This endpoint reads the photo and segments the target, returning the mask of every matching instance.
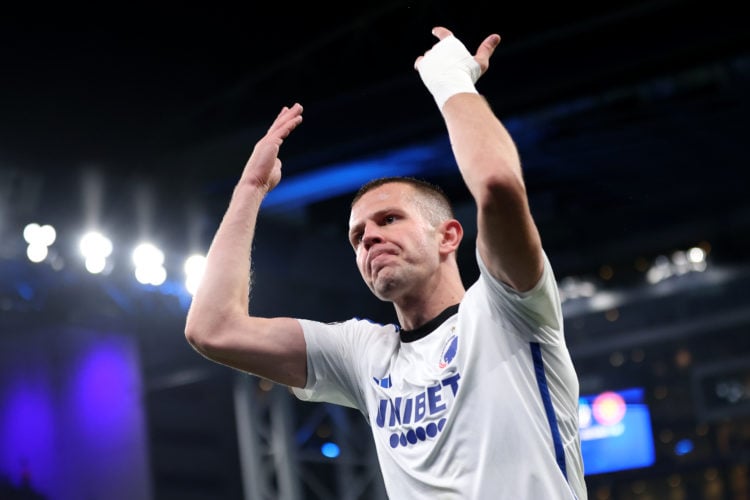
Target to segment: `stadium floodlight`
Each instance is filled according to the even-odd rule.
[[[36,223],[31,223],[26,225],[23,231],[23,237],[28,244],[27,251],[27,256],[31,262],[38,263],[46,259],[49,252],[48,247],[53,244],[56,238],[56,232],[53,226],[49,225],[40,225]]]
[[[27,256],[31,262],[39,263],[45,260],[48,254],[48,247],[44,245],[35,243],[30,243],[27,248]]]
[[[135,268],[135,275],[137,280],[142,284],[149,284],[155,286],[163,284],[167,276],[166,270],[163,265],[164,261],[164,253],[156,246],[150,243],[141,243],[133,250],[132,257]]]
[[[24,229],[23,234],[24,238],[29,245],[41,245],[47,247],[51,246],[54,242],[56,238],[56,231],[53,226],[46,224],[41,226],[36,223],[29,223]]]
[[[187,258],[184,265],[184,268],[186,276],[185,285],[188,292],[192,295],[194,295],[202,277],[205,269],[206,257],[202,255],[194,254]]]
[[[79,248],[85,259],[85,266],[88,271],[93,274],[97,274],[104,271],[107,263],[106,259],[112,253],[113,247],[110,239],[98,232],[93,231],[84,235],[80,241]]]

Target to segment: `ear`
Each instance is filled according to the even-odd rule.
[[[441,236],[440,245],[440,253],[446,255],[456,252],[463,238],[463,229],[459,221],[455,219],[450,219],[445,221],[440,225],[439,232]]]

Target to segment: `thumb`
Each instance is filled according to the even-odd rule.
[[[477,50],[475,57],[478,61],[483,61],[487,63],[492,55],[499,44],[501,39],[498,34],[491,34],[480,44]]]

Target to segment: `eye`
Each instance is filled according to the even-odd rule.
[[[396,216],[392,215],[386,215],[383,220],[384,224],[391,224],[395,222],[396,220]]]
[[[352,246],[357,246],[361,243],[363,235],[363,233],[361,232],[356,232],[351,235],[350,239]]]

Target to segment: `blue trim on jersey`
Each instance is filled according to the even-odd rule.
[[[567,476],[564,450],[550,394],[543,363],[541,347],[539,343],[533,342],[530,345],[537,383],[544,406],[548,422],[551,430],[557,463],[567,481]]]

